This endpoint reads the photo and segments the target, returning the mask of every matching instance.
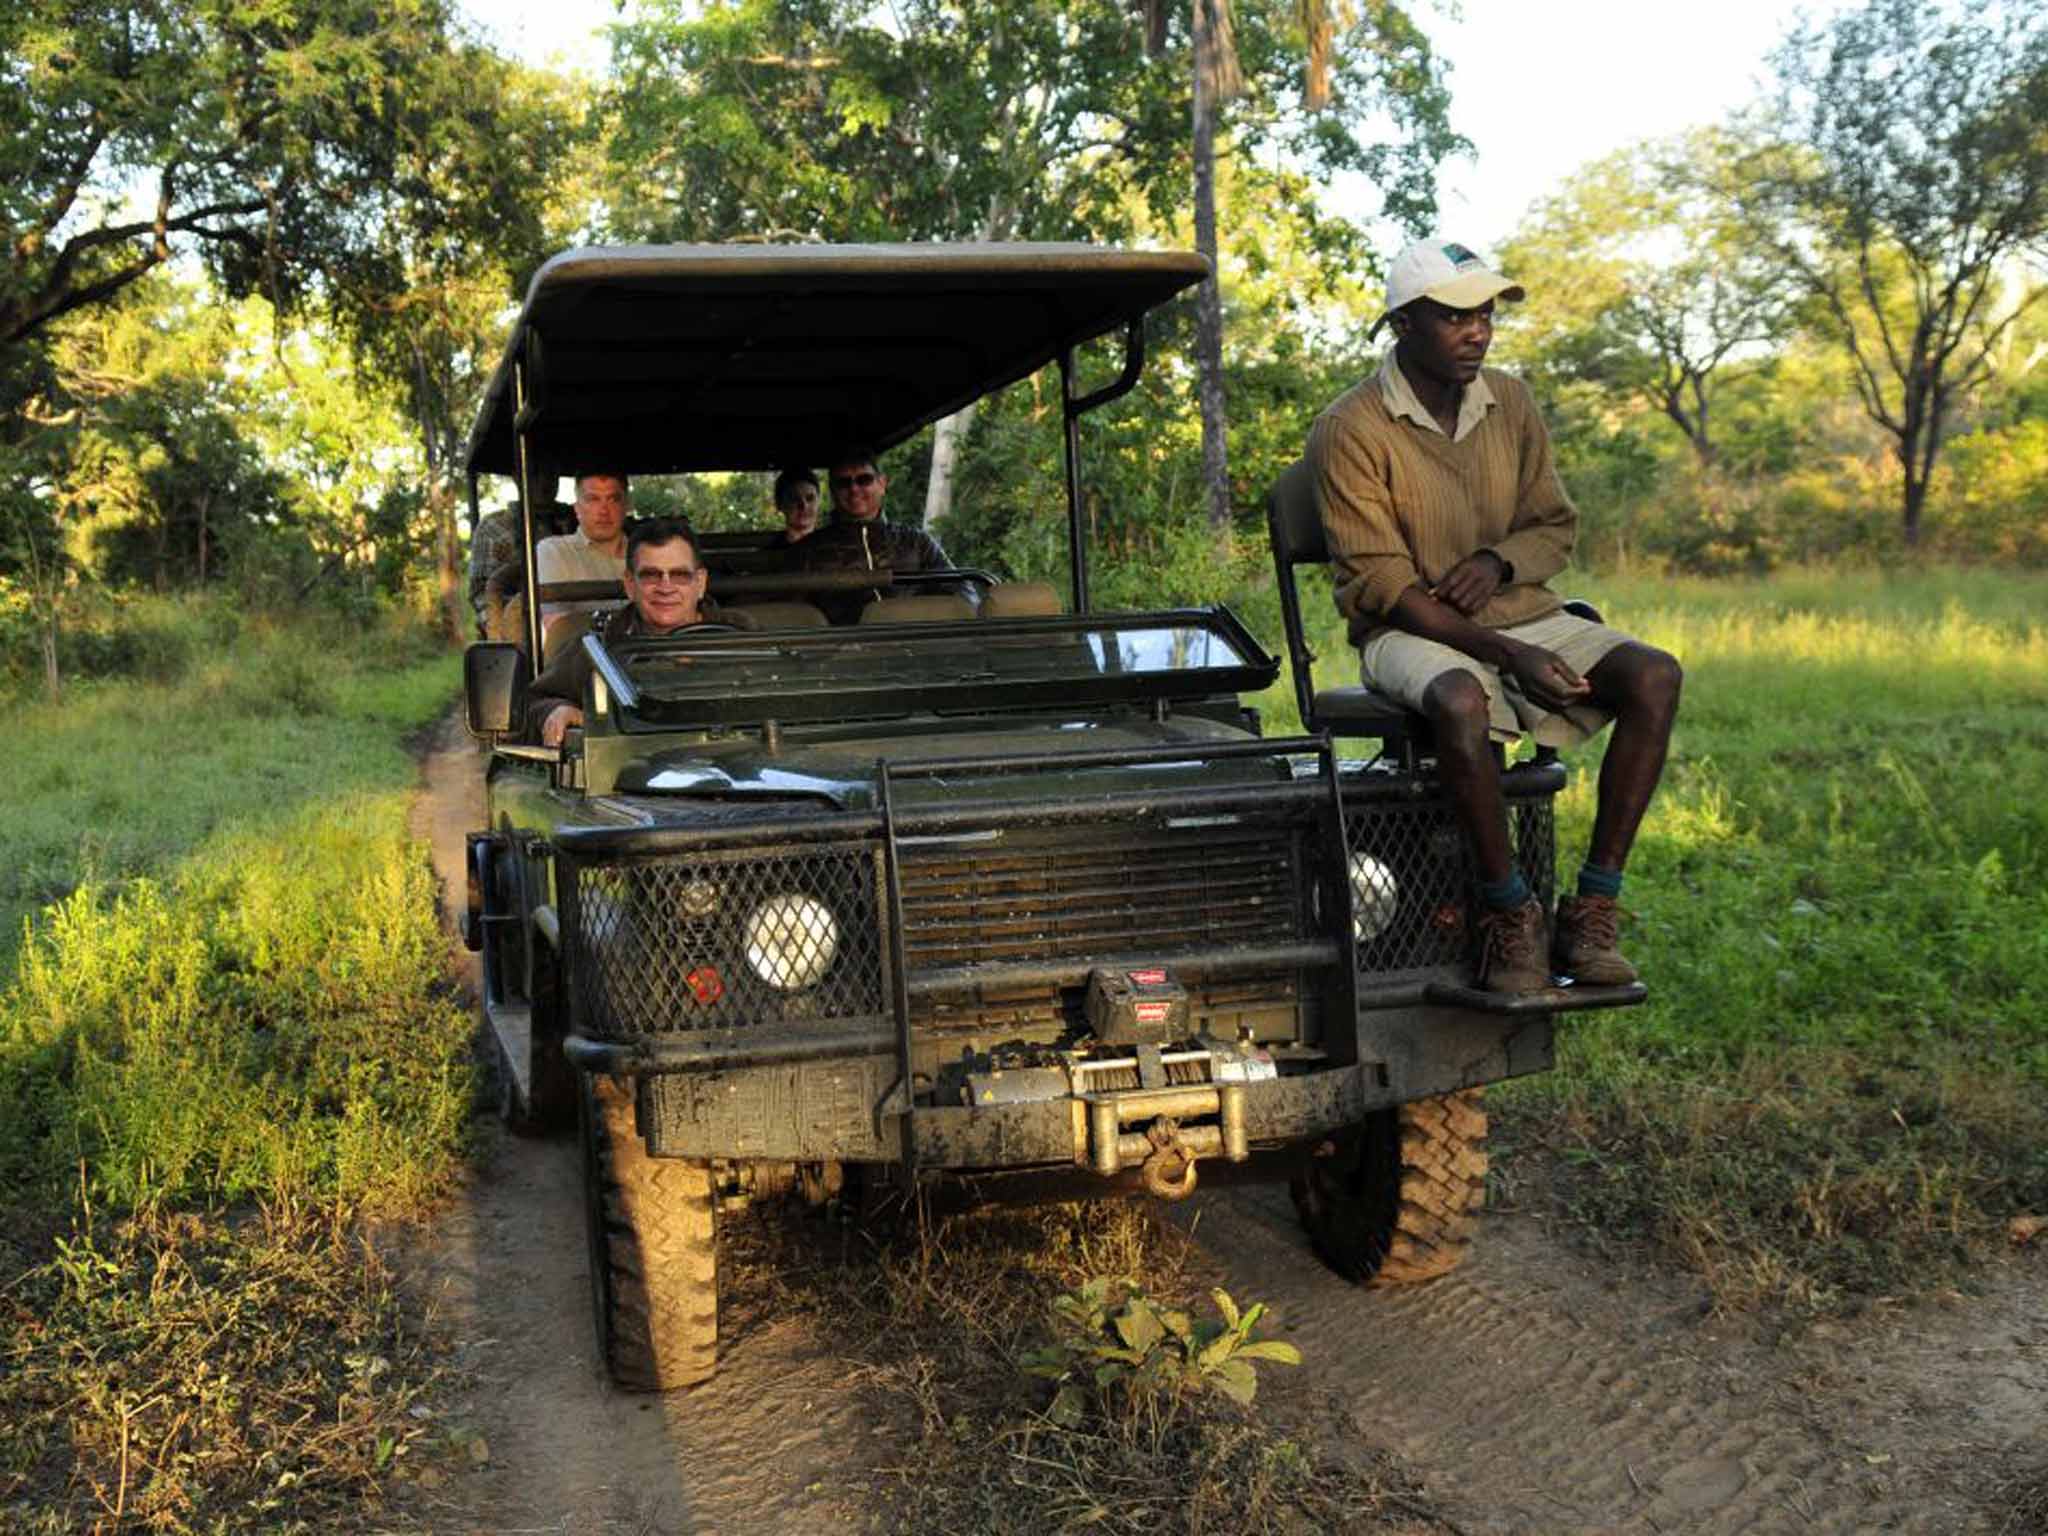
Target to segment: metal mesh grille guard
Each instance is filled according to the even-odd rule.
[[[613,1039],[738,1026],[886,1020],[891,1013],[884,971],[884,934],[878,910],[880,847],[864,845],[714,851],[621,863],[574,864],[570,962],[586,1030]]]
[[[1410,803],[1348,804],[1345,809],[1346,839],[1350,853],[1356,970],[1363,975],[1460,965],[1469,944],[1468,919],[1475,879],[1465,841],[1447,802],[1434,799]],[[1533,891],[1548,907],[1556,884],[1552,800],[1546,796],[1509,801],[1509,827],[1516,860]]]
[[[1148,795],[1117,806],[1076,801],[965,804],[847,827],[807,842],[791,827],[777,844],[746,846],[732,827],[711,845],[567,855],[560,866],[566,937],[581,1029],[613,1041],[739,1028],[808,1035],[813,1027],[895,1023],[904,1052],[912,1031],[993,1014],[1017,1024],[1059,1021],[1062,991],[1100,955],[1186,960],[1209,990],[1248,981],[1255,956],[1263,1001],[1284,981],[1291,991],[1303,950],[1337,941],[1326,900],[1345,873],[1325,863],[1342,794],[1345,866],[1351,880],[1356,973],[1361,978],[1458,966],[1466,958],[1472,889],[1470,860],[1448,804],[1423,785],[1331,780],[1327,766],[1317,781],[1230,790],[1199,807],[1185,795],[1167,813]],[[1552,799],[1557,781],[1509,794],[1510,833],[1525,876],[1547,905],[1555,887]],[[901,934],[889,931],[888,849],[895,846]]]

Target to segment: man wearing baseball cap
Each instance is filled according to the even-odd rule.
[[[1441,779],[1469,842],[1480,884],[1481,985],[1498,992],[1524,993],[1550,986],[1553,968],[1586,984],[1615,985],[1637,979],[1618,947],[1621,872],[1662,769],[1682,684],[1675,658],[1568,612],[1545,583],[1568,564],[1578,517],[1556,474],[1547,431],[1524,384],[1484,366],[1497,301],[1521,301],[1525,291],[1464,246],[1435,236],[1406,246],[1389,268],[1386,308],[1370,334],[1390,326],[1394,339],[1377,372],[1323,411],[1312,428],[1307,450],[1337,577],[1336,600],[1360,649],[1363,681],[1425,715],[1433,729]],[[1511,857],[1496,745],[1528,735],[1541,746],[1585,741],[1611,720],[1615,727],[1600,773],[1595,824],[1575,894],[1562,897],[1547,946],[1546,914]]]

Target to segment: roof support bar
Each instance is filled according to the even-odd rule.
[[[1064,427],[1064,458],[1072,566],[1072,608],[1076,614],[1089,612],[1086,531],[1083,524],[1079,467],[1078,419],[1084,413],[1129,393],[1141,375],[1145,354],[1142,316],[1128,321],[1125,327],[1125,359],[1122,371],[1114,382],[1083,397],[1076,398],[1074,348],[1066,347],[1060,354]]]
[[[521,512],[521,537],[527,632],[530,661],[537,673],[543,665],[541,614],[537,598],[536,511],[536,476],[531,449],[533,420],[528,408],[527,364],[522,356],[515,360],[513,377],[516,418],[517,477]]]

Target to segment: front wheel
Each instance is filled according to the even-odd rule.
[[[585,1192],[597,1341],[601,1360],[614,1383],[627,1390],[666,1391],[697,1384],[714,1374],[718,1343],[718,1274],[711,1167],[705,1162],[650,1157],[635,1125],[633,1090],[628,1083],[604,1076],[583,1076],[581,1098],[585,1151]]]
[[[1406,1103],[1371,1113],[1359,1124],[1325,1139],[1291,1187],[1297,1209],[1318,1253],[1346,1279],[1376,1287],[1416,1283],[1445,1275],[1465,1260],[1474,1236],[1488,1162],[1484,1144],[1488,1127],[1480,1089],[1473,1089]]]

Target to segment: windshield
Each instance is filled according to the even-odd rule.
[[[760,634],[696,634],[619,644],[613,652],[640,695],[638,714],[649,724],[671,725],[690,718],[714,720],[823,718],[930,708],[996,707],[1210,695],[1264,687],[1277,665],[1223,610],[1194,610],[1167,614],[1012,623],[928,624]]]

